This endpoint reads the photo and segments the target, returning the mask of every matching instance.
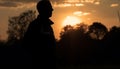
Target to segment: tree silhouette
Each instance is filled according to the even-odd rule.
[[[107,29],[102,23],[98,22],[94,22],[93,24],[89,26],[89,31],[88,32],[91,37],[95,39],[101,40],[108,31]]]
[[[83,57],[83,56],[81,55],[84,55],[81,53],[85,53],[85,41],[88,39],[85,39],[87,31],[88,27],[87,29],[88,26],[86,24],[80,23],[82,24],[77,24],[77,25],[73,27],[73,26],[68,25],[63,28],[63,30],[60,35],[61,35],[60,38],[59,43],[58,41],[59,46],[61,49],[61,53],[63,53],[62,56],[63,56],[63,60],[66,62],[71,63],[77,63],[79,59]],[[81,57],[78,56],[82,56],[82,57]]]
[[[32,10],[28,10],[26,11],[21,13],[20,15],[11,17],[9,18],[8,31],[7,30],[8,36],[8,40],[3,44],[0,40],[0,45],[2,46],[0,50],[1,54],[0,52],[0,56],[2,56],[0,59],[1,62],[0,63],[7,64],[11,64],[9,63],[14,64],[30,64],[31,60],[30,58],[32,57],[27,55],[29,54],[25,51],[23,49],[20,43],[23,41],[21,41],[24,35],[24,33],[25,33],[28,26],[30,22],[34,20],[36,16],[35,13],[36,12]],[[3,46],[4,44],[4,48]]]
[[[66,62],[68,64],[93,64],[100,63],[104,62],[104,51],[105,48],[104,41],[105,43],[104,39],[108,33],[107,27],[103,25],[104,24],[98,22],[94,22],[93,24],[89,26],[83,23],[77,24],[76,26],[72,26],[68,25],[63,28],[63,30],[60,35],[60,40],[58,42],[58,48],[59,48],[57,52],[58,52],[57,56],[59,56],[58,58],[63,60],[64,64]],[[58,62],[62,62],[61,60]],[[94,33],[94,38],[93,36]],[[91,35],[92,33],[92,37]],[[59,54],[61,55],[58,55]],[[60,57],[61,56],[63,57]]]
[[[27,10],[29,11],[26,11],[22,13],[18,16],[14,16],[9,18],[8,31],[7,30],[8,36],[8,41],[19,40],[23,38],[21,37],[23,37],[28,25],[29,25],[30,22],[34,20],[36,16],[35,15],[35,11],[31,10]]]
[[[64,38],[65,35],[69,34],[69,31],[70,33],[73,29],[74,28],[70,25],[66,25],[63,29],[60,34],[60,38]]]
[[[104,41],[105,53],[104,53],[107,61],[109,61],[109,63],[119,64],[120,60],[119,57],[120,59],[120,41],[119,43],[120,39],[120,27],[114,26],[110,29],[110,30],[105,36],[103,40]],[[108,60],[108,58],[109,58],[109,59]]]

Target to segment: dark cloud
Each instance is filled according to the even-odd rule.
[[[11,2],[2,2],[1,4],[0,2],[0,6],[5,7],[17,7],[19,5],[17,3]]]
[[[35,3],[41,0],[0,0],[0,7],[17,7],[23,5],[21,4],[31,3]]]
[[[41,0],[0,0],[0,7],[17,7],[22,5],[23,4],[32,3],[36,3]],[[50,0],[51,2],[55,2],[60,3],[65,0]]]
[[[37,2],[41,0],[0,0],[0,1],[7,2],[20,2],[24,3]]]
[[[0,0],[0,7],[17,7],[22,5],[22,2],[24,4],[31,3],[35,3],[41,0]],[[101,4],[106,5],[104,4],[110,5],[114,3],[120,3],[120,0],[94,0],[96,1],[100,1]],[[57,4],[62,3],[66,0],[49,0],[52,2],[56,2]]]
[[[50,0],[51,2],[62,3],[63,3],[64,0]]]

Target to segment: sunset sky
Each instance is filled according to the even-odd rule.
[[[115,25],[115,26],[119,26],[120,24],[118,16],[118,11],[120,14],[120,0],[51,0],[53,8],[54,8],[53,15],[51,18],[51,19],[54,23],[53,27],[56,39],[57,38],[59,38],[59,34],[63,26],[70,24],[71,25],[75,25],[77,23],[83,22],[90,25],[91,24],[96,21],[100,22],[107,26],[109,28]],[[0,39],[6,39],[7,37],[6,30],[7,32],[8,22],[8,18],[10,17],[19,15],[20,13],[30,9],[36,10],[36,3],[40,0],[0,0]]]

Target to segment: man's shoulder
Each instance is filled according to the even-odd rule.
[[[37,24],[41,24],[47,21],[48,20],[40,19],[37,18],[30,23],[31,24],[36,25]]]
[[[29,23],[35,23],[39,20],[35,19],[31,22]]]
[[[37,24],[38,22],[38,20],[37,19],[33,20],[32,22],[30,22],[29,26],[33,26]]]
[[[49,19],[45,19],[39,18],[41,19],[36,19],[31,22],[30,25],[34,26],[35,25],[51,25],[55,23]]]

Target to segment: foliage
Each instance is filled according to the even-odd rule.
[[[119,57],[120,59],[120,42],[119,44],[120,38],[120,27],[113,26],[110,30],[109,32],[108,30],[102,23],[98,22],[94,22],[93,24],[89,26],[85,24],[79,24],[74,27],[69,25],[70,26],[65,26],[62,31],[61,33],[60,40],[56,43],[58,44],[57,51],[57,58],[59,63],[61,64],[65,63],[63,64],[103,64],[101,63],[108,64],[112,64],[113,61],[115,65],[116,64],[119,64],[120,60]],[[94,38],[93,36],[94,33]]]
[[[23,38],[21,37],[23,37],[28,25],[29,25],[30,22],[34,20],[36,16],[35,15],[35,11],[31,10],[27,10],[29,11],[26,11],[17,16],[14,16],[9,18],[8,31],[7,30],[8,36],[8,41],[15,40],[19,40]]]
[[[102,23],[98,22],[94,22],[93,24],[89,26],[89,31],[88,32],[91,37],[95,39],[99,39],[98,40],[103,38],[104,36],[108,31],[107,29]]]
[[[82,51],[85,50],[83,46],[85,45],[82,46],[83,43],[84,45],[84,43],[87,39],[86,40],[87,36],[86,37],[87,33],[87,27],[89,27],[85,24],[79,24],[74,27],[69,25],[68,25],[64,27],[62,32],[61,33],[60,39],[61,38],[58,43],[59,47],[63,50],[59,52],[63,53],[61,54],[65,56],[63,58],[66,60],[71,61],[68,63],[74,63],[75,61],[75,59],[76,61],[78,57],[79,58],[77,54],[78,53],[82,52],[82,53],[86,51]],[[80,48],[83,49],[83,50],[79,50]],[[82,56],[81,58],[83,58]]]

